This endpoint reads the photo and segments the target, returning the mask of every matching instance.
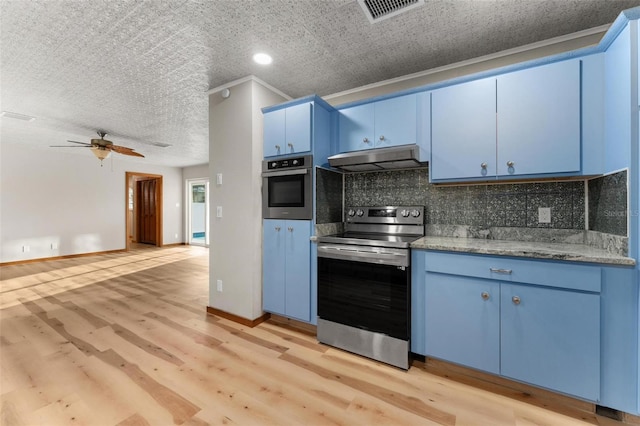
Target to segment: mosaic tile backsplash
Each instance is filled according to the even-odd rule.
[[[617,173],[593,179],[588,182],[589,202],[589,229],[598,232],[623,236],[627,236],[627,172],[623,171]]]
[[[464,225],[480,227],[517,227],[585,230],[585,185],[583,181],[569,182],[558,182],[448,186],[433,185],[429,183],[428,168],[406,170],[354,173],[345,174],[345,206],[388,205],[425,205],[425,223],[443,225]],[[551,224],[538,223],[538,207],[551,207]]]
[[[342,222],[342,196],[343,176],[341,173],[321,168],[316,168],[316,224],[322,224]]]

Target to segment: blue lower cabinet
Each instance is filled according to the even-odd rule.
[[[501,283],[501,361],[500,372],[504,376],[589,400],[598,402],[600,393],[600,294],[585,293],[555,289]]]
[[[414,251],[413,256],[415,269],[412,275],[412,352],[441,359],[595,402],[600,401],[601,347],[601,267],[540,261],[525,261],[498,257]],[[488,271],[502,271],[502,278],[488,273]],[[523,282],[508,282],[512,278]],[[561,287],[561,281],[566,281],[566,287]]]
[[[500,337],[499,333],[500,317],[500,284],[495,282],[448,275],[426,273],[425,289],[425,318],[427,326],[425,331],[426,355],[431,356],[478,369],[498,374],[500,367]]]
[[[299,220],[270,220],[265,219],[263,225],[263,309],[269,312],[307,322],[311,321],[311,221]]]

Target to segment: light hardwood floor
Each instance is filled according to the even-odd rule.
[[[138,248],[130,252],[0,267],[1,425],[168,425],[172,424],[309,425],[435,424],[448,425],[571,425],[593,424],[618,425],[622,423],[574,409],[552,411],[516,398],[494,393],[427,372],[423,363],[417,363],[407,372],[319,344],[312,334],[270,322],[251,328],[204,313],[208,300],[208,250],[200,247]]]

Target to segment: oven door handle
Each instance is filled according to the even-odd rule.
[[[353,248],[339,247],[327,245],[318,245],[318,256],[321,257],[342,260],[347,260],[370,263],[383,264],[401,266],[409,266],[409,255],[405,252],[376,251],[366,250],[360,250]]]
[[[263,172],[262,175],[264,177],[272,177],[285,176],[304,175],[308,174],[310,169],[304,168],[306,169],[284,170],[268,172]]]

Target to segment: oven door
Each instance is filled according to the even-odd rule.
[[[384,334],[408,342],[410,334],[409,320],[410,298],[410,267],[384,264],[364,258],[358,260],[340,259],[332,253],[327,258],[323,253],[323,246],[318,247],[318,316],[325,320],[361,329]]]
[[[312,182],[311,169],[306,169],[286,170],[263,173],[263,218],[268,219],[288,219],[311,220],[313,212],[312,209]]]

